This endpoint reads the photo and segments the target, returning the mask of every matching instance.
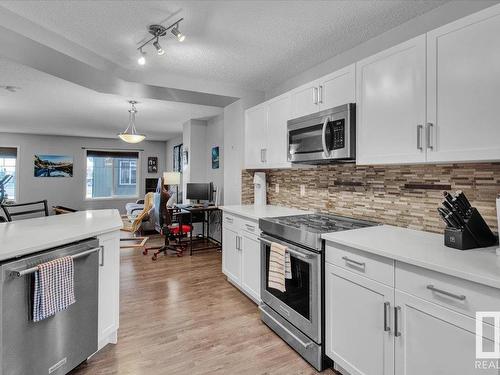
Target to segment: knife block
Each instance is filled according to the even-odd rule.
[[[476,248],[487,247],[492,246],[498,243],[498,238],[490,229],[476,208],[472,207],[470,216],[465,219],[465,227],[460,229],[447,227],[444,233],[444,238],[445,246],[461,250],[466,250]]]

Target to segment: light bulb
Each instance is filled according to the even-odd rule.
[[[139,65],[145,65],[146,61],[145,57],[142,54],[138,59],[137,61]]]

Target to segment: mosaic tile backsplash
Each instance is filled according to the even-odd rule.
[[[491,228],[497,233],[496,198],[500,193],[500,163],[481,163],[477,164],[418,165],[379,166],[357,166],[353,164],[342,164],[303,168],[272,170],[266,170],[268,188],[267,193],[268,204],[279,205],[376,221],[387,224],[439,233],[443,233],[444,225],[436,210],[443,199],[442,190],[452,191],[463,190],[473,206],[477,208]],[[243,170],[242,175],[242,204],[253,204],[253,170]],[[305,185],[305,196],[300,196],[300,185]],[[280,192],[275,192],[278,185]]]

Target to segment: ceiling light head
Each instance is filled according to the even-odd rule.
[[[178,28],[178,26],[176,26],[172,28],[171,31],[174,36],[176,36],[179,42],[183,42],[185,39],[185,35],[180,32]]]
[[[145,135],[137,133],[135,125],[135,116],[138,111],[134,105],[138,102],[130,99],[131,108],[127,111],[129,111],[129,122],[127,127],[124,132],[118,134],[119,138],[128,143],[138,143],[142,141],[146,138]]]
[[[147,54],[141,49],[140,50],[140,55],[137,61],[139,65],[145,65],[146,61],[145,55]]]
[[[165,53],[165,52],[160,45],[158,39],[154,42],[153,41],[153,46],[154,46],[159,56],[160,55],[164,55]]]

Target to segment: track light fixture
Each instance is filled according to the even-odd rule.
[[[154,43],[153,41],[153,46],[154,46],[156,50],[158,55],[163,55],[165,52],[161,47],[159,43],[158,38],[157,39]]]
[[[181,33],[178,29],[178,24],[171,29],[171,33],[175,36],[176,36],[179,41],[179,42],[183,42],[185,39],[185,35]]]
[[[141,47],[140,51],[140,55],[138,59],[138,64],[141,65],[145,65],[146,61],[145,56],[146,54],[142,49]]]
[[[164,25],[153,24],[148,27],[148,32],[153,36],[144,42],[137,48],[140,53],[140,55],[137,61],[139,65],[145,65],[146,61],[145,57],[146,53],[142,49],[149,44],[153,45],[158,55],[165,55],[165,50],[161,46],[159,42],[159,38],[167,35],[167,31],[170,30],[173,35],[177,38],[179,42],[183,42],[186,38],[184,34],[179,31],[179,25],[183,18],[181,18],[174,23],[167,27],[162,26]]]

